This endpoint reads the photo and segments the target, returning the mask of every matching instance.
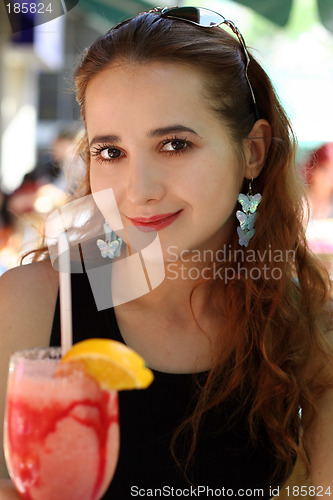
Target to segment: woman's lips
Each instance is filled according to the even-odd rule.
[[[171,213],[164,214],[160,214],[150,217],[144,217],[132,218],[128,217],[135,226],[140,230],[144,231],[148,231],[159,230],[164,228],[171,224],[180,214],[182,210]]]

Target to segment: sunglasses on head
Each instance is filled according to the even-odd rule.
[[[205,28],[221,27],[224,24],[228,26],[238,38],[245,57],[245,67],[244,74],[249,87],[254,106],[255,118],[259,120],[259,113],[254,93],[248,77],[248,68],[250,61],[250,57],[243,37],[241,33],[234,23],[218,13],[207,8],[193,7],[185,7],[163,8],[156,7],[158,8],[151,9],[148,13],[157,13],[162,17],[186,22]],[[127,20],[116,25],[113,29],[117,28],[129,21]]]

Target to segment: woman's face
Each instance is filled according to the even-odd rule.
[[[96,75],[88,84],[86,94],[86,119],[88,139],[90,144],[90,178],[92,193],[112,187],[124,226],[137,225],[146,229],[148,225],[158,231],[165,258],[178,252],[202,249],[216,249],[228,241],[235,216],[235,207],[244,177],[244,168],[240,164],[226,130],[203,96],[203,84],[200,74],[193,69],[175,64],[156,63],[128,65],[119,63],[111,65]]]

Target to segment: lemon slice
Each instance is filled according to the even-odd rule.
[[[69,373],[73,371],[79,370],[92,377],[96,380],[103,389],[110,390],[117,390],[142,389],[148,387],[152,382],[154,377],[152,371],[146,367],[143,358],[133,350],[127,346],[114,340],[93,338],[76,343],[62,358],[59,364],[58,375]]]

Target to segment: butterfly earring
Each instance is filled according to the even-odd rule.
[[[257,216],[256,211],[261,201],[262,196],[259,193],[255,195],[252,194],[252,187],[253,177],[249,183],[249,187],[247,195],[240,193],[238,197],[238,200],[242,207],[242,211],[237,211],[236,216],[240,224],[241,225],[237,228],[237,232],[239,237],[239,245],[247,247],[249,242],[256,232],[254,227]]]
[[[106,258],[107,257],[111,259],[115,257],[119,257],[121,252],[122,240],[111,228],[106,220],[103,226],[105,234],[105,241],[99,238],[96,243],[100,250],[102,258]]]

